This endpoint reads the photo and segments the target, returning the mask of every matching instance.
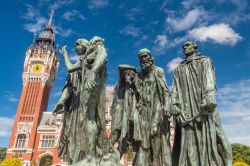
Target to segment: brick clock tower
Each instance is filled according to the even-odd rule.
[[[22,76],[23,82],[23,87],[14,123],[9,144],[6,158],[15,157],[20,157],[23,161],[23,165],[28,166],[32,165],[33,160],[36,155],[37,148],[39,143],[37,130],[43,114],[47,109],[48,102],[50,91],[54,83],[58,67],[59,62],[57,56],[53,23],[53,17],[54,11],[52,10],[50,18],[47,25],[44,29],[39,35],[38,39],[34,40],[31,46],[27,49],[25,57],[24,68]]]

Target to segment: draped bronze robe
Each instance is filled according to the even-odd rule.
[[[188,57],[174,70],[174,75],[173,90],[171,96],[171,110],[174,115],[176,115],[176,125],[175,140],[173,150],[173,165],[178,166],[190,166],[188,165],[197,166],[214,166],[231,165],[231,147],[223,132],[218,114],[216,110],[209,110],[211,114],[203,114],[204,111],[201,107],[202,101],[216,105],[215,94],[216,89],[214,68],[210,59],[207,57],[200,55]]]
[[[140,146],[139,151],[136,155],[133,164],[135,166],[145,165],[146,166],[172,166],[172,161],[170,151],[170,128],[169,122],[166,116],[166,111],[168,111],[169,106],[169,93],[170,93],[166,84],[164,71],[161,67],[154,66],[153,71],[147,75],[143,74],[141,71],[138,75],[137,87],[140,95],[141,109],[134,112],[134,132],[133,136]],[[151,134],[152,124],[157,124],[157,133],[154,135]]]
[[[62,132],[58,150],[59,152],[59,157],[63,158],[70,164],[74,164],[87,158],[87,156],[91,156],[93,158],[97,158],[96,161],[98,162],[101,155],[108,153],[109,148],[108,139],[106,134],[105,121],[105,111],[106,107],[105,96],[105,83],[107,74],[106,73],[106,59],[107,58],[103,59],[103,64],[99,66],[98,70],[94,71],[91,70],[93,65],[98,58],[97,53],[92,56],[88,55],[87,58],[80,57],[79,60],[81,67],[81,69],[70,74],[69,74],[65,88],[68,88],[69,94],[69,98],[64,107],[64,119]],[[94,74],[94,80],[97,84],[92,89],[88,89],[86,85],[90,75]],[[91,114],[94,115],[91,118]]]

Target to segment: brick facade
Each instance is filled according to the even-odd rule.
[[[29,166],[42,156],[44,152],[39,147],[40,138],[42,132],[39,131],[39,125],[44,114],[47,109],[50,91],[54,83],[57,71],[58,65],[58,61],[56,51],[56,47],[54,38],[53,21],[52,22],[53,11],[47,25],[44,29],[44,31],[40,33],[38,39],[34,40],[30,47],[26,51],[23,74],[22,73],[23,83],[23,87],[13,127],[7,152],[6,159],[15,156],[21,158],[23,161],[23,165]],[[56,157],[53,157],[53,162],[60,160]],[[44,134],[51,134],[51,129]],[[55,148],[54,149],[55,154],[56,153]],[[50,151],[50,153],[54,150]]]

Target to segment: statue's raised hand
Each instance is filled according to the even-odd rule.
[[[60,53],[64,56],[62,57],[68,56],[68,53],[66,49],[67,45],[65,45],[65,47],[64,45],[60,51],[59,49]]]
[[[53,107],[52,113],[55,117],[63,107],[63,103],[59,102],[59,104],[58,102],[54,108]]]

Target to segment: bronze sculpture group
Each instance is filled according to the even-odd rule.
[[[107,54],[104,44],[104,39],[99,37],[95,37],[89,41],[85,39],[78,39],[76,42],[76,50],[79,56],[79,60],[73,64],[71,63],[65,45],[61,51],[63,55],[68,72],[68,77],[60,98],[53,111],[54,114],[60,113],[63,108],[64,118],[63,127],[58,152],[60,157],[67,161],[70,165],[85,166],[95,166],[99,165],[106,166],[119,165],[120,158],[125,152],[132,151],[135,155],[133,161],[133,166],[228,166],[232,165],[232,157],[231,146],[226,137],[222,128],[218,112],[216,108],[215,92],[216,90],[214,68],[212,63],[209,57],[204,56],[197,52],[197,45],[191,41],[186,41],[183,45],[183,51],[186,56],[184,60],[173,72],[173,89],[170,91],[166,83],[164,70],[154,65],[154,59],[150,51],[145,48],[139,50],[138,55],[141,69],[139,71],[133,66],[125,64],[118,66],[119,77],[115,89],[112,107],[111,106],[112,114],[111,133],[110,138],[107,137],[105,127],[105,89]],[[172,152],[170,142],[170,129],[169,118],[173,117],[176,125],[175,130],[175,137]],[[118,142],[118,152],[113,146]]]

